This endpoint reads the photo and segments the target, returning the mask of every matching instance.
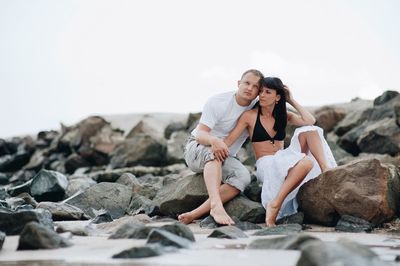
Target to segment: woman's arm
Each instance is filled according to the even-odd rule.
[[[288,120],[290,123],[298,126],[311,125],[315,124],[316,120],[312,114],[302,106],[295,100],[294,100],[290,91],[288,87],[286,85],[285,87],[286,95],[286,99],[288,103],[294,107],[299,114],[298,116],[297,114],[290,112],[288,112]]]
[[[232,145],[243,132],[246,129],[248,129],[248,120],[250,115],[250,111],[247,111],[243,113],[239,119],[235,127],[224,140],[225,144],[228,146]]]

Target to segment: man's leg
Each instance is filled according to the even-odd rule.
[[[299,134],[299,140],[302,152],[306,154],[309,150],[310,151],[316,160],[321,169],[321,172],[325,172],[330,169],[329,168],[325,156],[322,144],[322,142],[318,133],[319,132],[312,130],[314,131],[310,131],[304,132]]]
[[[189,224],[190,223],[194,220],[198,219],[209,213],[211,209],[210,198],[205,201],[205,202],[195,209],[189,212],[184,213],[178,216],[179,221],[185,224]],[[228,184],[222,184],[219,189],[220,198],[223,204],[229,201],[235,197],[241,191],[236,188]]]

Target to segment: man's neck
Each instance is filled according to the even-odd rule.
[[[235,99],[237,104],[243,107],[246,107],[250,105],[252,101],[250,101],[243,99],[238,96],[238,93],[235,93]]]

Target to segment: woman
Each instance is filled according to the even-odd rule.
[[[257,178],[263,183],[261,197],[263,205],[266,209],[266,226],[275,226],[275,220],[297,212],[298,204],[296,200],[296,195],[301,184],[336,166],[332,153],[323,136],[322,129],[313,125],[315,120],[311,113],[294,100],[289,90],[278,77],[267,77],[262,80],[262,86],[259,92],[259,102],[258,107],[243,113],[234,129],[224,141],[229,147],[240,135],[244,129],[248,130],[256,158]],[[290,146],[284,150],[284,141],[286,134],[286,127],[287,123],[302,127],[296,129],[292,138]],[[286,102],[293,106],[298,114],[286,110]]]

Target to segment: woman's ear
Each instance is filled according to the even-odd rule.
[[[281,95],[278,94],[276,97],[276,102],[279,102],[281,98]]]

